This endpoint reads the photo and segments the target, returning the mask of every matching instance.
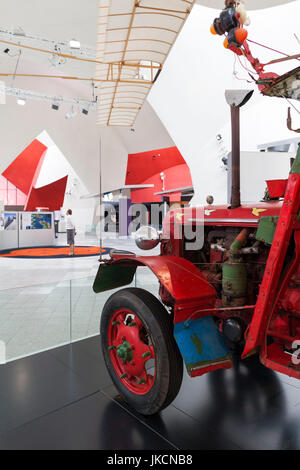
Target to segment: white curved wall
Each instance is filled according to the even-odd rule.
[[[67,122],[64,117],[69,108],[65,107],[58,112],[52,111],[48,103],[29,101],[25,107],[18,107],[14,98],[7,98],[7,105],[0,105],[1,146],[0,173],[41,131],[46,130],[82,180],[90,193],[99,191],[99,137],[101,133],[103,148],[103,190],[108,191],[121,187],[124,183],[127,159],[127,154],[177,145],[191,168],[198,201],[203,202],[206,194],[214,192],[216,200],[223,201],[226,193],[226,174],[220,164],[215,136],[221,131],[229,148],[228,125],[229,111],[224,99],[224,89],[230,87],[239,88],[245,83],[232,79],[233,54],[222,47],[222,38],[210,36],[209,27],[217,12],[196,4],[149,98],[137,120],[134,133],[127,129],[97,129],[93,112],[86,116],[80,115]],[[13,25],[23,27],[26,32],[55,39],[68,39],[75,37],[85,44],[94,46],[97,35],[97,14],[98,0],[90,0],[83,5],[82,0],[73,0],[42,2],[38,0],[11,0],[5,2],[1,17],[1,26],[6,29]],[[244,150],[255,150],[256,144],[293,135],[285,129],[285,115],[287,106],[284,101],[259,97],[257,92],[255,99],[242,112],[242,141]],[[298,52],[298,45],[292,35],[299,30],[299,1],[295,1],[281,7],[251,12],[252,24],[249,29],[250,37],[291,53]],[[91,89],[77,82],[24,79],[17,78],[13,86],[45,92],[49,94],[91,99]],[[77,74],[84,76],[94,73],[89,66],[80,70],[70,61],[59,69],[49,67],[48,55],[22,53],[19,72]],[[13,72],[17,59],[0,53],[0,67],[2,71]],[[275,56],[259,49],[262,59],[267,60]],[[259,4],[266,6],[278,0],[267,0]],[[248,0],[249,7],[257,4],[258,0]],[[215,2],[211,0],[208,5],[213,6]],[[11,78],[5,81],[10,86]],[[170,135],[161,123],[160,118],[166,127]],[[158,118],[150,105],[154,106]]]
[[[149,100],[190,167],[195,188],[194,203],[204,203],[207,195],[213,193],[216,203],[226,202],[227,193],[226,174],[220,164],[216,135],[221,132],[229,149],[230,145],[228,122],[230,114],[229,108],[225,101],[224,93],[225,89],[256,88],[254,84],[237,80],[233,75],[234,55],[223,48],[223,38],[212,36],[209,29],[216,14],[212,9],[196,5],[186,23],[173,49],[157,82],[149,96]],[[288,105],[284,99],[262,97],[256,90],[254,98],[242,109],[242,125],[241,134],[242,150],[255,150],[258,144],[296,136],[286,128],[286,114]],[[251,12],[251,24],[249,28],[249,38],[286,52],[296,54],[300,47],[293,36],[294,31],[300,37],[299,26],[300,1],[296,1],[279,7]],[[262,63],[279,56],[257,46],[253,47],[254,55],[260,56]],[[283,72],[299,65],[298,60],[269,68],[268,71]],[[248,73],[239,67],[239,78],[249,79]]]
[[[263,9],[287,3],[289,3],[295,0],[244,0],[247,8],[249,10]],[[200,5],[208,7],[217,9],[221,9],[224,8],[224,0],[196,0],[196,3]]]

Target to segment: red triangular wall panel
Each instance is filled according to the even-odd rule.
[[[58,210],[63,206],[68,176],[47,185],[38,189],[34,188],[39,176],[44,159],[48,148],[36,139],[9,165],[9,166],[2,174],[0,181],[0,197],[5,201],[5,205],[18,205],[18,201],[25,206],[25,211],[34,211],[38,208],[43,208],[49,211],[54,211]],[[14,203],[11,202],[10,192],[14,194]]]
[[[154,194],[162,191],[162,182],[160,173],[164,171],[166,190],[172,190],[180,188],[193,186],[190,170],[183,157],[176,146],[164,149],[154,150],[136,154],[129,154],[128,159],[126,181],[126,185],[146,185],[153,184],[151,188],[132,189],[131,194],[132,203],[161,202],[161,195]],[[181,192],[167,194],[172,202],[177,202],[181,200]]]
[[[68,176],[63,178],[43,187],[37,189],[33,188],[31,191],[25,206],[25,211],[34,211],[38,208],[43,208],[44,210],[53,211],[59,210],[63,205],[67,182]]]
[[[34,186],[38,178],[43,161],[48,148],[36,139],[9,165],[9,166],[2,174],[7,180],[19,189],[23,193],[27,195]]]

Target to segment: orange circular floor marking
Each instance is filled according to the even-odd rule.
[[[0,251],[0,257],[31,257],[29,258],[37,257],[46,257],[69,256],[69,247],[51,247],[49,248],[38,248],[20,249],[8,251],[8,250],[2,255]],[[84,247],[77,246],[75,249],[75,256],[81,256],[96,255],[100,254],[100,248],[95,246]],[[108,250],[102,247],[102,253],[105,254]]]

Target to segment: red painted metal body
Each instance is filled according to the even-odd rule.
[[[282,206],[282,201],[271,201],[269,202],[262,202],[245,204],[235,209],[231,209],[229,205],[215,205],[205,206],[204,208],[190,207],[182,209],[177,209],[168,213],[164,220],[164,234],[172,239],[176,230],[173,225],[187,225],[187,224],[236,227],[257,227],[259,223],[261,216],[279,216]]]
[[[287,185],[287,179],[283,179],[279,180],[268,180],[266,181],[268,189],[269,194],[271,198],[280,198],[284,197]]]
[[[157,277],[160,283],[160,293],[165,303],[171,305],[175,310],[175,323],[185,320],[189,316],[197,310],[214,306],[216,301],[216,293],[213,287],[193,264],[184,258],[172,255],[162,255],[160,256],[141,256],[133,257],[115,256],[113,262],[116,263],[139,266],[148,266]]]
[[[187,322],[210,315],[218,322],[219,329],[230,337],[230,327],[243,336],[237,340],[244,346],[242,359],[258,351],[263,365],[300,379],[300,366],[293,362],[294,356],[289,353],[300,334],[300,222],[299,218],[300,200],[300,147],[288,180],[268,181],[269,197],[274,198],[284,197],[284,201],[274,200],[240,206],[239,143],[239,107],[243,106],[243,100],[238,102],[234,99],[230,103],[232,114],[232,191],[231,206],[209,206],[202,208],[184,208],[169,212],[165,218],[161,246],[161,256],[116,258],[109,262],[148,267],[156,274],[160,284],[159,294],[163,303],[172,309],[175,323]],[[227,33],[225,46],[238,55],[243,55],[250,63],[259,78],[254,80],[263,94],[278,81],[279,75],[264,70],[266,66],[253,56],[244,33],[242,41],[230,33],[243,27],[242,15],[234,10],[233,2],[226,2],[225,11],[214,21],[213,32],[220,35]],[[197,228],[203,228],[203,245],[193,249],[187,247],[186,227],[192,228],[188,234],[197,233]],[[207,371],[213,370],[213,365],[209,364]],[[244,96],[244,101],[249,99],[249,94]]]
[[[108,263],[136,266],[148,266],[157,277],[160,285],[159,292],[162,302],[174,311],[174,324],[211,315],[218,320],[221,331],[225,320],[229,318],[239,318],[245,325],[245,343],[242,358],[259,351],[261,362],[271,368],[300,379],[300,370],[292,364],[291,356],[285,352],[300,335],[300,224],[298,217],[300,206],[300,175],[295,171],[290,174],[287,184],[284,201],[270,201],[243,205],[233,210],[226,206],[206,206],[200,210],[190,207],[169,212],[165,218],[161,247],[161,254],[157,256],[141,256],[115,255]],[[231,241],[239,239],[241,231],[247,227],[246,238],[250,233],[254,239],[262,217],[278,221],[272,245],[261,244],[261,252],[253,263],[247,261],[248,271],[248,298],[243,305],[230,307],[223,304],[220,288],[221,277],[216,268],[227,260],[229,245],[225,255],[211,249],[206,251],[211,260],[200,263],[196,263],[185,249],[185,239],[181,235],[185,226],[202,226],[204,230],[204,248],[197,251],[204,252],[207,241],[215,232],[220,237],[227,233]],[[300,161],[300,150],[296,160]],[[251,282],[254,286],[250,289]]]
[[[243,354],[244,357],[254,349],[261,345],[266,332],[267,325],[273,313],[281,292],[281,288],[288,282],[290,276],[281,278],[286,254],[294,230],[299,229],[299,224],[297,219],[300,203],[300,174],[292,173],[289,178],[286,193],[275,234],[266,266],[265,274],[261,286],[253,318],[250,327],[245,348]],[[281,280],[281,286],[278,284]]]
[[[264,72],[264,70],[265,64],[263,64],[256,58],[254,58],[251,52],[249,45],[247,41],[245,41],[243,45],[243,54],[247,59],[250,63],[254,70],[258,73],[259,77],[258,83],[258,87],[261,92],[266,88],[279,77],[279,75],[275,73],[271,72]]]
[[[228,370],[233,365],[231,348],[234,344],[242,359],[255,354],[266,367],[300,380],[300,147],[287,180],[269,180],[263,202],[241,205],[240,190],[240,153],[239,110],[250,98],[254,92],[227,90],[226,99],[231,109],[232,125],[231,180],[231,205],[181,208],[168,212],[164,219],[160,256],[137,256],[131,253],[112,251],[110,259],[100,266],[94,285],[94,291],[99,292],[131,284],[138,266],[147,266],[159,280],[159,297],[166,307],[157,314],[169,316],[165,334],[171,344],[170,335],[174,336],[176,348],[169,351],[172,363],[176,362],[176,350],[183,357],[189,376],[194,377],[223,368]],[[137,314],[120,309],[114,313],[108,329],[108,341],[110,352],[110,361],[123,386],[136,395],[146,395],[153,387],[160,358],[153,346],[148,346],[143,340],[144,327]],[[268,88],[278,86],[278,74],[264,72],[265,65],[252,56],[243,28],[242,15],[234,10],[236,2],[226,2],[225,12],[215,19],[212,32],[222,35],[226,32],[225,46],[248,60],[259,77],[254,79],[262,93],[284,97],[276,89],[272,94]],[[180,169],[178,153],[166,148],[169,159],[167,166],[161,167],[163,159],[149,152],[142,154],[142,159],[130,156],[126,184],[148,183],[160,185],[160,171],[169,171],[169,177],[175,175],[174,168]],[[136,245],[147,250],[158,241],[160,237],[148,238],[139,231]],[[148,190],[137,190],[133,198],[134,202],[150,202]],[[155,361],[155,375],[148,375],[146,367],[147,358]],[[133,325],[127,325],[128,312],[136,319]],[[179,368],[170,375],[181,379]],[[154,302],[149,316],[156,315]],[[137,172],[141,181],[133,180]],[[157,342],[163,337],[161,329]],[[288,127],[292,129],[289,114]],[[170,326],[170,318],[174,324]]]

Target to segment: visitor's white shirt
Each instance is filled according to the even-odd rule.
[[[72,217],[71,215],[67,215],[66,218],[66,229],[69,230],[75,229],[75,226],[73,222]]]

